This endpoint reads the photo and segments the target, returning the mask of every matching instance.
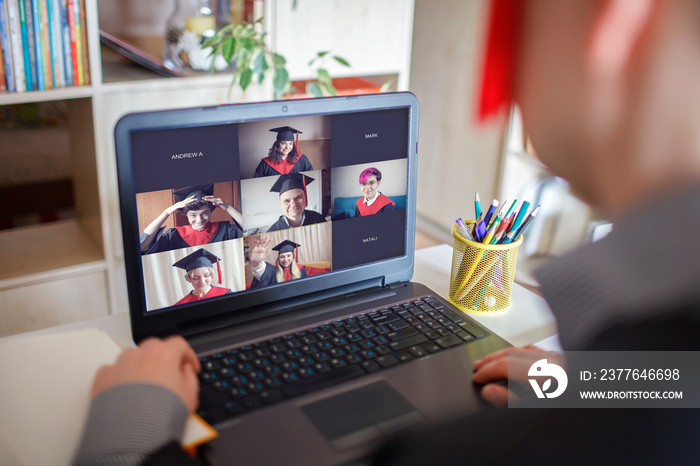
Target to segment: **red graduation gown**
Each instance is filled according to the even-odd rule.
[[[212,288],[202,297],[196,296],[191,292],[184,297],[175,304],[176,305],[194,302],[198,301],[228,294],[232,293],[230,289],[225,288],[216,286],[212,286]]]
[[[372,215],[377,213],[385,207],[390,204],[392,207],[396,205],[392,200],[383,194],[379,193],[376,200],[371,206],[367,206],[365,202],[364,203],[365,198],[363,197],[357,200],[356,205],[357,210],[361,216]]]

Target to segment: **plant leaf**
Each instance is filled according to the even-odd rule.
[[[380,93],[387,92],[393,84],[394,81],[392,77],[391,79],[389,79],[383,83],[379,90]]]
[[[351,66],[348,61],[341,57],[335,55],[334,54],[333,59],[342,65],[347,67],[351,67]]]
[[[274,71],[273,79],[273,83],[274,91],[276,96],[282,96],[290,84],[289,75],[287,71],[284,67],[276,67]]]
[[[264,52],[260,50],[257,54],[253,60],[251,68],[258,74],[264,73],[269,67]]]
[[[306,93],[314,97],[323,97],[323,92],[321,87],[318,83],[314,82],[308,82],[306,85]]]
[[[230,36],[226,39],[225,39],[221,47],[221,54],[224,59],[229,63],[232,61],[236,51],[236,39],[234,36]]]
[[[320,51],[317,53],[317,57],[320,58],[322,58],[331,52],[329,51]]]
[[[239,83],[243,91],[245,91],[250,84],[251,84],[253,75],[253,71],[249,68],[246,68],[241,74]]]
[[[319,68],[317,71],[317,75],[318,79],[319,82],[326,86],[332,86],[332,80],[327,70],[323,68]]]
[[[278,67],[284,67],[287,63],[285,58],[281,55],[276,53],[273,53],[273,61],[275,62],[275,66]]]
[[[249,58],[249,50],[245,48],[239,48],[238,50],[236,63],[236,67],[239,69],[243,69],[248,68]]]

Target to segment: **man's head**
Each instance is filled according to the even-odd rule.
[[[181,210],[186,216],[191,227],[195,230],[199,231],[204,230],[209,223],[213,206],[208,202],[201,201],[196,201],[189,204]]]
[[[270,191],[279,193],[279,197],[281,208],[289,223],[293,226],[299,226],[304,212],[307,206],[307,195],[306,186],[315,180],[315,179],[297,172],[288,174],[280,175],[273,185]]]
[[[305,209],[307,205],[306,195],[302,189],[290,189],[280,194],[279,198],[280,200],[280,205],[283,213],[291,222],[296,223],[300,222]]]
[[[662,191],[700,178],[700,160],[696,155],[700,148],[696,127],[700,121],[698,80],[700,76],[700,7],[692,0],[573,0],[562,2],[543,0],[494,0],[498,2],[522,3],[521,32],[518,42],[512,94],[521,109],[526,130],[540,159],[556,174],[566,178],[574,191],[585,201],[607,214],[614,215]]]
[[[368,201],[376,197],[379,186],[381,183],[382,175],[380,171],[373,166],[362,171],[359,177],[359,182],[363,196]]]

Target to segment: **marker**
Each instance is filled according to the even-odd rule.
[[[478,220],[482,213],[481,208],[480,198],[478,192],[479,191],[475,191],[475,198],[474,202],[475,208],[475,217],[477,220],[478,224]]]
[[[494,199],[491,205],[484,218],[484,223],[485,221],[488,226],[490,223],[491,217],[493,216],[499,204],[499,201]]]
[[[484,221],[480,221],[477,225],[475,229],[475,235],[477,239],[477,241],[481,242],[484,238],[487,233],[486,225]]]
[[[510,227],[510,230],[516,231],[517,233],[517,230],[520,226],[522,221],[526,214],[530,204],[528,201],[523,201],[522,205],[514,222]]]
[[[536,216],[539,210],[539,204],[529,215],[519,228],[516,233],[512,241],[516,241],[524,232]]]
[[[469,231],[462,219],[463,218],[457,218],[456,223],[460,232],[464,238],[469,239],[467,240],[475,241],[475,239]]]

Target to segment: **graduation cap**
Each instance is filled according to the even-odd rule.
[[[222,260],[207,250],[203,248],[198,250],[197,250],[174,263],[172,266],[183,269],[187,272],[203,267],[208,267],[213,268],[213,264],[216,263],[218,276],[218,283],[221,284],[221,278],[222,276],[219,261]]]
[[[294,189],[303,189],[306,198],[306,186],[315,180],[315,179],[300,173],[290,173],[281,175],[280,175],[270,190],[270,192],[278,192],[280,196],[285,192]]]
[[[298,134],[302,134],[304,133],[292,127],[288,126],[284,126],[275,128],[268,130],[271,132],[276,132],[277,136],[276,141],[295,141],[295,133],[296,135],[296,141],[298,145]]]
[[[278,251],[279,254],[293,252],[295,252],[295,258],[298,263],[298,252],[297,248],[301,246],[301,245],[289,240],[285,240],[275,246],[271,249]]]
[[[205,196],[209,196],[213,195],[214,189],[214,184],[209,184],[207,185],[198,185],[186,187],[175,191],[172,193],[178,202],[194,196],[193,202],[199,200],[203,200]]]

